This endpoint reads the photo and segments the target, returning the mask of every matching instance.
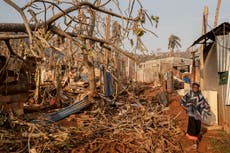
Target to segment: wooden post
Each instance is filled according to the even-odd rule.
[[[127,62],[127,75],[126,73],[128,80],[132,77],[130,77],[130,60],[127,56],[128,61]]]
[[[204,76],[203,78],[204,74],[204,61],[203,52],[205,47],[203,44],[202,47],[200,49],[200,87],[202,91],[204,88]],[[203,16],[202,31],[202,35],[206,34],[208,15],[208,6],[205,6],[204,9]],[[205,40],[206,42],[206,37]]]
[[[71,67],[73,65],[75,65],[73,53],[73,51],[72,44],[73,46],[72,40],[69,40],[69,44],[68,48],[69,54],[69,60],[68,58],[69,62],[69,71]]]
[[[110,28],[111,16],[109,15],[107,15],[106,20],[105,36],[105,40],[108,41],[109,41],[110,37]],[[105,48],[104,51],[104,64],[106,69],[108,69],[108,65],[109,59],[108,60],[109,55],[107,54],[109,54],[109,50]]]
[[[57,106],[60,107],[62,105],[61,100],[61,89],[62,91],[61,84],[61,71],[60,73],[61,69],[61,63],[59,59],[56,64],[55,74],[56,86],[56,98]]]
[[[195,55],[196,51],[193,51],[191,52],[192,56],[192,61],[193,59],[192,68],[192,82],[196,82],[196,68],[195,59]]]
[[[122,79],[120,78],[120,74],[121,70],[118,68],[120,68],[120,64],[119,55],[117,52],[114,52],[114,57],[115,61],[114,59],[115,63],[116,76],[118,79],[118,80]],[[116,82],[116,93],[117,95],[120,87],[118,82]],[[115,42],[115,46],[118,46],[118,44],[116,40]]]
[[[167,92],[171,94],[171,92],[172,94],[174,90],[173,79],[173,69],[172,66],[168,72],[169,76],[167,82]]]
[[[36,87],[34,93],[34,97],[35,101],[38,101],[40,94],[39,95],[40,91],[41,76],[41,72],[40,61],[37,61],[36,59],[36,66],[37,64],[35,76],[37,77],[35,77]]]
[[[106,70],[108,69],[109,57],[109,50],[106,48],[104,48],[104,67],[105,67],[103,76],[104,84],[104,94],[108,93],[107,92],[107,85],[108,83],[106,79]],[[106,42],[107,41],[109,41],[110,37],[110,28],[111,16],[109,15],[107,15],[106,20],[105,35]]]
[[[135,81],[137,81],[137,63],[138,62],[134,61],[134,73]],[[136,55],[136,54],[135,53],[135,55]]]
[[[122,79],[122,73],[121,75],[122,70],[121,65],[122,59],[120,55],[115,51],[114,52],[114,65],[116,73],[116,77],[121,81]],[[118,48],[118,47],[120,44],[119,40],[120,34],[119,36],[120,31],[120,27],[119,23],[115,21],[113,24],[113,31],[114,45],[116,48],[114,49]],[[116,82],[116,95],[121,88],[120,83]]]
[[[218,23],[219,11],[221,3],[221,0],[218,0],[218,1],[215,14],[214,27],[214,28],[217,27]]]
[[[86,45],[86,49],[84,49],[84,51],[85,55],[83,57],[88,70],[88,78],[89,84],[90,96],[95,96],[96,92],[95,93],[96,87],[95,76],[94,61],[93,56],[91,56],[89,55],[89,51],[92,51],[93,45],[93,41],[91,40],[84,40],[84,42]],[[89,29],[87,31],[88,36],[93,37],[95,25],[96,23],[96,13],[93,11],[89,9],[90,15],[90,19],[89,23],[90,25]]]

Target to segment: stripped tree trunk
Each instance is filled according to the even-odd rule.
[[[103,76],[104,84],[104,93],[106,96],[108,91],[107,87],[108,81],[107,83],[106,74],[106,70],[108,70],[109,56],[109,50],[106,48],[104,48],[104,67],[105,67]],[[109,41],[110,37],[110,28],[111,16],[109,15],[107,15],[106,20],[105,35],[106,42],[107,41]]]
[[[106,20],[105,36],[106,41],[109,41],[110,37],[110,28],[111,16],[109,15],[107,15]],[[109,51],[106,47],[104,50],[104,65],[106,69],[108,69],[109,55],[108,56],[109,52]]]
[[[89,54],[89,51],[92,51],[93,47],[92,44],[92,40],[87,40],[86,42],[86,46],[87,50],[84,50],[88,53],[84,55],[84,60],[88,70],[88,74],[89,84],[90,94],[91,96],[95,95],[96,84],[95,79],[95,73],[93,61],[93,57]],[[90,26],[88,32],[88,36],[92,37],[93,35],[94,30],[95,26],[95,20],[96,20],[95,16],[96,16],[94,11],[90,9],[89,11],[92,13],[90,13],[91,17],[90,22]]]
[[[61,82],[61,71],[60,73],[61,69],[61,65],[60,60],[58,60],[56,66],[56,70],[55,74],[57,75],[55,75],[56,81],[56,98],[57,106],[60,107],[62,105],[61,100],[61,93],[62,89]]]
[[[214,28],[217,27],[218,23],[219,12],[221,3],[221,0],[218,0],[218,1],[215,14],[214,27]]]
[[[35,79],[36,89],[35,87],[34,97],[35,101],[38,101],[39,97],[40,87],[41,79],[41,75],[40,62],[36,62],[37,67],[36,68]]]
[[[202,91],[204,86],[204,80],[203,75],[204,71],[203,73],[204,67],[204,61],[203,50],[205,46],[203,44],[200,49],[200,86]],[[204,9],[203,14],[202,29],[202,35],[206,34],[207,30],[208,14],[208,6],[205,6]]]

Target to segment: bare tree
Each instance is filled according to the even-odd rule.
[[[116,42],[122,42],[126,39],[131,39],[132,35],[129,35],[130,31],[138,32],[138,41],[137,46],[145,46],[141,41],[140,36],[148,30],[144,28],[146,22],[146,16],[148,17],[148,21],[152,24],[151,19],[139,0],[137,4],[134,0],[126,2],[129,11],[127,16],[123,15],[125,11],[122,11],[119,4],[124,1],[115,0],[109,0],[103,3],[99,0],[93,2],[86,0],[79,1],[77,0],[68,1],[50,0],[31,0],[22,7],[20,7],[15,3],[10,0],[3,0],[17,10],[23,18],[24,24],[17,24],[12,28],[13,24],[4,24],[0,25],[0,31],[11,32],[23,32],[26,34],[19,36],[14,36],[15,38],[24,37],[29,37],[31,55],[44,56],[43,50],[49,48],[56,50],[65,54],[65,49],[61,48],[60,45],[56,45],[53,41],[56,35],[60,36],[72,42],[72,52],[75,53],[77,52],[80,57],[76,57],[74,60],[78,58],[83,58],[83,62],[88,69],[89,87],[91,95],[95,93],[95,79],[94,66],[95,58],[92,54],[96,53],[96,56],[100,56],[101,48],[105,48],[108,50],[112,50],[118,54],[121,54],[130,58],[134,58],[118,45],[114,44],[109,38],[105,38],[104,28],[105,26],[105,18],[108,14],[120,25],[115,27],[117,33],[113,36],[116,36]],[[10,39],[9,35],[2,37],[2,39]],[[110,10],[111,5],[114,10],[114,12]],[[138,14],[134,14],[135,12],[139,12]],[[133,9],[139,9],[136,11]]]

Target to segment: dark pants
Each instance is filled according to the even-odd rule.
[[[194,117],[190,117],[189,115],[188,125],[187,132],[190,136],[193,136],[198,137],[201,130],[201,121],[200,120],[196,120]]]

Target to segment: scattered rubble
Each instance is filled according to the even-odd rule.
[[[63,152],[63,151],[75,153],[76,152],[160,152],[182,152],[179,143],[176,138],[181,131],[180,130],[175,123],[174,119],[168,115],[166,107],[158,103],[154,103],[150,100],[144,97],[143,91],[144,87],[150,89],[151,85],[137,84],[139,85],[127,88],[125,92],[120,93],[117,97],[111,98],[100,98],[103,96],[95,97],[94,100],[94,104],[81,111],[77,114],[71,115],[65,119],[55,123],[49,123],[45,122],[44,117],[48,115],[36,115],[37,119],[33,119],[30,115],[26,117],[28,121],[18,120],[10,121],[9,124],[10,129],[1,128],[0,152],[8,151],[20,152]],[[155,93],[160,93],[159,88],[151,89]],[[155,99],[159,96],[155,95]]]

